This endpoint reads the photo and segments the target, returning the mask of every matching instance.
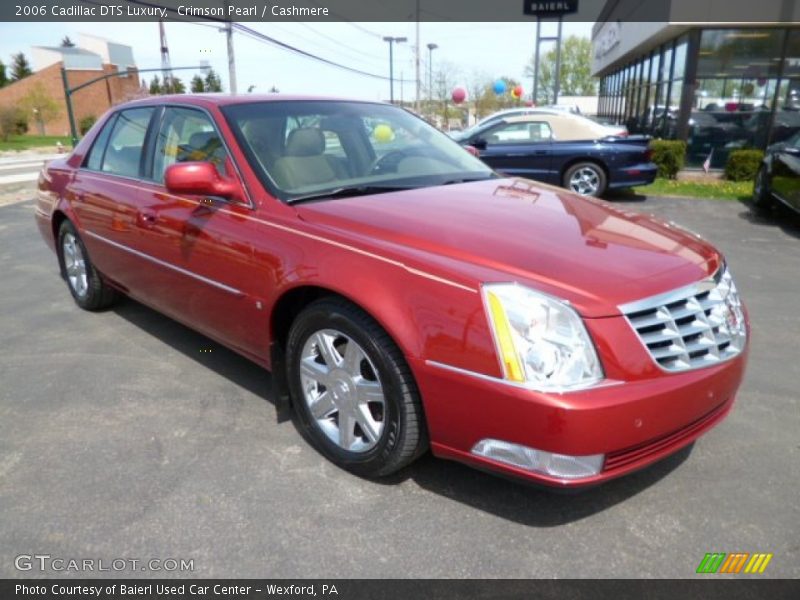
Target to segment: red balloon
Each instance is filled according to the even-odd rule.
[[[522,86],[521,85],[517,85],[514,89],[514,95],[520,99],[523,95],[524,91]]]
[[[452,94],[452,99],[455,104],[459,104],[465,101],[467,93],[465,89],[461,87],[457,87],[453,89]]]

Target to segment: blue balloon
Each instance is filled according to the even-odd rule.
[[[500,95],[504,94],[506,90],[506,85],[505,81],[501,80],[497,80],[494,84],[493,88],[495,93],[495,94]]]

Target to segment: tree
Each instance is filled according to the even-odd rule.
[[[59,103],[47,93],[41,83],[36,83],[31,89],[29,93],[22,99],[21,104],[25,111],[33,114],[38,126],[40,135],[46,135],[46,123],[58,116],[61,111],[61,107]]]
[[[5,64],[1,61],[0,62],[0,89],[9,83],[7,76]]]
[[[186,93],[186,89],[185,85],[181,79],[172,75],[169,79],[169,93],[178,94],[182,94]]]
[[[163,90],[159,79],[157,75],[154,75],[149,85],[149,91],[150,95],[159,95],[163,93]]]
[[[222,92],[223,90],[220,77],[212,68],[209,68],[205,78],[205,92]]]
[[[11,81],[18,81],[32,74],[32,70],[28,61],[24,54],[22,52],[12,55],[11,74]]]
[[[60,46],[63,48],[70,48],[75,47],[75,43],[68,37],[70,36],[65,36],[62,39]]]
[[[194,75],[190,83],[190,89],[192,93],[203,93],[205,90],[205,84],[203,79],[198,75]]]
[[[559,94],[567,96],[592,96],[597,94],[597,81],[591,74],[591,44],[590,39],[573,35],[562,41],[560,83]],[[546,104],[552,100],[554,89],[556,57],[555,47],[545,53],[540,59],[537,104]],[[525,69],[525,76],[533,77],[535,70],[535,55]]]
[[[437,101],[437,106],[433,109],[433,114],[437,113],[436,108],[442,119],[442,128],[449,131],[449,119],[454,118],[463,119],[463,110],[452,106],[451,103],[451,95],[457,79],[459,75],[457,68],[453,65],[446,62],[440,63],[439,70],[434,74],[433,89],[433,96]]]

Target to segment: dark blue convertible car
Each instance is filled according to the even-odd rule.
[[[601,196],[608,188],[620,188],[650,184],[655,178],[658,167],[652,162],[647,136],[625,137],[608,136],[605,127],[586,118],[567,114],[562,115],[542,112],[518,117],[508,117],[465,132],[456,140],[500,173],[528,178],[564,187],[582,195]]]

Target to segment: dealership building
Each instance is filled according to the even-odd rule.
[[[687,141],[687,166],[698,167],[711,155],[711,168],[723,168],[730,150],[741,148],[763,148],[800,132],[800,3],[795,0],[761,0],[745,4],[719,0],[608,0],[604,6],[592,31],[593,53],[593,74],[600,78],[599,116],[627,125],[631,132]],[[753,23],[752,12],[757,4],[759,23]]]

